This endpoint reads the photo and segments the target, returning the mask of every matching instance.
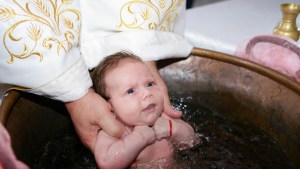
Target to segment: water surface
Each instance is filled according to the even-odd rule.
[[[236,120],[223,113],[218,112],[214,112],[207,108],[199,105],[190,103],[189,100],[194,99],[190,96],[176,93],[170,93],[171,100],[175,108],[184,111],[183,119],[192,125],[197,133],[201,136],[202,143],[189,150],[177,151],[175,157],[179,167],[183,169],[196,169],[200,168],[207,169],[279,169],[292,168],[285,155],[282,151],[277,143],[263,131],[241,121]],[[41,150],[40,157],[37,159],[33,169],[97,169],[96,163],[93,156],[90,151],[83,146],[77,136],[70,121],[69,125],[66,125],[65,129],[46,142],[44,146]]]

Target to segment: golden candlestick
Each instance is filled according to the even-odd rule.
[[[281,4],[281,8],[282,16],[283,16],[279,25],[275,28],[273,32],[274,34],[286,36],[291,38],[295,40],[296,41],[298,40],[300,35],[300,31],[298,30],[296,21],[297,17],[300,12],[300,5],[284,3],[285,4]]]

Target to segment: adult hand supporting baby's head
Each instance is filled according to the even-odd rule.
[[[77,133],[79,136],[83,144],[93,152],[94,150],[96,140],[99,130],[103,129],[106,133],[114,137],[121,138],[124,129],[122,124],[116,120],[112,113],[108,104],[105,100],[92,89],[89,89],[87,94],[81,98],[77,100],[72,102],[66,103],[66,107],[69,112]]]
[[[171,105],[172,104],[164,104],[164,113],[170,117],[175,118],[180,118],[182,116],[182,112],[180,111],[175,110]]]
[[[164,100],[164,108],[163,113],[164,113],[169,116],[173,118],[179,118],[182,116],[182,112],[178,111],[177,111],[172,107],[168,93],[168,89],[164,81],[159,73],[159,71],[157,68],[156,62],[154,61],[146,61],[145,63],[151,71],[152,74],[155,79],[157,84],[160,89],[161,93],[163,94]]]

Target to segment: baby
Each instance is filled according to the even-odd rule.
[[[185,143],[192,139],[195,133],[192,127],[187,123],[180,119],[173,119],[162,113],[164,105],[163,96],[150,70],[139,57],[124,52],[120,52],[105,58],[94,70],[92,76],[94,87],[97,93],[107,100],[113,113],[115,114],[116,118],[124,124],[125,132],[121,139],[111,137],[101,130],[98,134],[95,149],[95,158],[97,163],[100,168],[116,168],[137,167],[144,163],[163,160],[170,161],[173,150],[173,142],[180,143]]]

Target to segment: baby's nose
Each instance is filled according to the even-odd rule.
[[[153,97],[153,96],[152,92],[148,89],[145,89],[144,92],[144,99],[148,99]]]

